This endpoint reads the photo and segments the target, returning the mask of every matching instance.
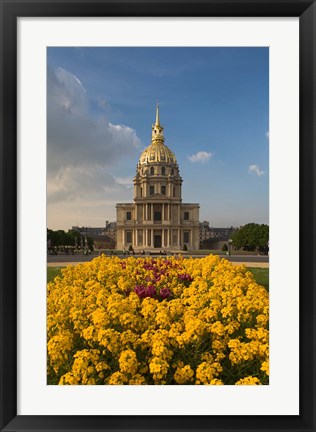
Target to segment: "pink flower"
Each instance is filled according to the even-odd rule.
[[[185,274],[186,273],[182,274],[179,274],[178,276],[181,281],[188,282],[192,282],[193,280],[193,279],[189,274]]]
[[[144,298],[147,297],[146,292],[146,290],[144,286],[140,285],[136,285],[135,289],[134,287],[134,291],[140,298]]]
[[[153,285],[151,285],[147,287],[146,292],[146,293],[148,297],[152,297],[152,298],[156,295],[156,291]]]
[[[142,285],[136,285],[135,289],[134,287],[134,291],[139,297],[140,298],[152,297],[152,298],[156,296],[156,291],[154,286],[152,285],[151,285],[146,288]]]
[[[170,288],[164,287],[166,288],[162,288],[160,291],[160,296],[164,299],[165,299],[171,296],[172,294],[170,290],[168,289]]]

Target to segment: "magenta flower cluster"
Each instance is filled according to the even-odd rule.
[[[140,298],[151,297],[155,297],[156,293],[156,291],[153,285],[149,285],[148,287],[144,287],[143,285],[136,285],[134,289],[134,291]]]
[[[162,300],[172,297],[172,291],[167,287],[159,288],[159,282],[161,279],[162,275],[168,275],[168,267],[179,267],[177,263],[175,264],[169,260],[166,261],[167,267],[162,268],[161,264],[154,259],[143,262],[143,268],[150,274],[145,276],[142,283],[136,285],[133,290],[141,299],[148,297],[154,298]],[[131,290],[129,289],[125,291],[127,296],[130,294]],[[137,270],[135,275],[141,275],[141,271]],[[191,280],[189,275],[186,275],[186,280]]]
[[[183,273],[185,274],[179,274],[178,277],[181,281],[186,282],[192,282],[193,280],[193,279],[189,274]]]
[[[172,294],[170,290],[168,289],[170,288],[164,287],[166,288],[162,288],[160,291],[160,296],[164,299],[171,297]]]
[[[155,288],[152,284],[147,287],[142,286],[144,285],[136,285],[135,289],[134,287],[134,292],[141,298],[151,297],[152,298],[159,297]],[[172,294],[169,288],[165,287],[160,290],[159,294],[162,299],[166,299],[170,297],[171,297]]]

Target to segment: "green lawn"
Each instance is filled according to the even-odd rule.
[[[264,286],[268,291],[269,289],[269,268],[260,268],[248,267],[248,270],[254,275],[255,279],[258,284]]]
[[[268,291],[269,289],[269,268],[260,268],[248,267],[248,270],[252,272],[254,276],[256,281],[259,285],[263,285]],[[61,276],[61,267],[47,267],[47,282],[49,282],[53,280],[56,276]]]

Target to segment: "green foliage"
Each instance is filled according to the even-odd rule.
[[[187,248],[187,246],[185,243],[182,250],[185,251],[189,250]]]
[[[47,240],[50,244],[51,247],[67,246],[71,246],[73,247],[77,245],[79,248],[81,244],[85,244],[85,236],[81,235],[78,231],[73,230],[69,230],[66,232],[63,230],[59,230],[55,231],[47,228]],[[91,237],[87,237],[87,244],[90,250],[94,250],[93,244],[93,240]]]
[[[77,239],[79,245],[80,243],[81,234],[77,232],[73,230],[68,230],[67,234],[64,230],[60,230],[54,231],[50,229],[47,229],[47,240],[51,242],[51,246],[75,246],[76,240]]]
[[[226,243],[225,243],[222,248],[222,251],[228,251],[228,247]]]
[[[232,235],[233,245],[238,248],[242,248],[248,251],[257,251],[266,253],[268,252],[269,230],[269,226],[264,224],[249,223],[239,229]]]
[[[48,283],[54,280],[56,276],[61,276],[61,267],[47,267],[47,283]]]
[[[87,241],[89,250],[92,251],[94,250],[94,243],[92,238],[91,237],[87,237]]]

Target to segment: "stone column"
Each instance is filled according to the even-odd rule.
[[[125,239],[126,239],[125,235],[125,231],[123,228],[122,233],[122,244],[124,248],[125,246]]]
[[[154,231],[152,228],[151,233],[151,247],[154,247]]]
[[[178,229],[178,247],[180,248],[181,243],[181,239],[180,235],[181,233],[180,229]]]
[[[162,229],[162,247],[166,246],[164,244],[164,229]]]
[[[164,215],[165,208],[165,204],[162,204],[162,221],[166,220],[165,219],[165,213]]]
[[[135,245],[138,246],[138,231],[139,230],[135,229]]]
[[[151,204],[151,220],[153,223],[154,219],[154,206],[155,205]]]

